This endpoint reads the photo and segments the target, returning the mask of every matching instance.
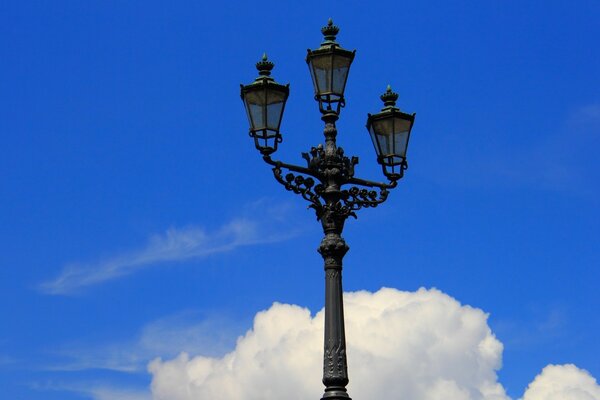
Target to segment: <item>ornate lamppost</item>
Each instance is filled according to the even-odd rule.
[[[395,105],[398,95],[388,86],[386,92],[381,96],[384,106],[381,112],[367,117],[367,126],[377,154],[377,159],[388,182],[376,182],[354,177],[358,157],[345,157],[343,149],[336,144],[337,129],[335,124],[345,103],[344,92],[349,70],[356,52],[343,49],[335,40],[339,30],[330,19],[322,31],[325,39],[317,50],[309,50],[306,58],[312,78],[315,94],[324,123],[325,145],[320,144],[301,156],[306,160],[306,166],[299,166],[275,160],[271,157],[282,140],[279,129],[286,101],[289,94],[289,85],[277,84],[270,74],[274,64],[267,59],[266,54],[256,65],[260,75],[250,85],[241,85],[241,96],[245,105],[250,125],[250,134],[264,161],[271,166],[275,179],[288,190],[300,195],[309,202],[322,226],[325,235],[318,249],[324,260],[325,276],[325,322],[323,376],[325,388],[323,400],[349,399],[346,388],[348,382],[342,289],[342,260],[349,248],[341,235],[346,219],[351,216],[356,218],[355,212],[362,208],[376,207],[387,199],[390,189],[395,188],[407,167],[406,152],[415,115],[402,112]]]

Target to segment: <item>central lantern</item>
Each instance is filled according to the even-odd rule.
[[[344,50],[335,40],[339,29],[329,18],[328,25],[321,29],[325,39],[317,50],[309,50],[306,59],[312,77],[315,94],[315,99],[319,102],[319,106],[322,113],[332,112],[339,114],[341,107],[344,107],[344,93],[347,79],[350,67],[355,55],[355,51]]]

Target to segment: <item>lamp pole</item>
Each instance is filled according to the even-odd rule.
[[[324,393],[322,400],[334,400],[349,399],[346,387],[348,383],[342,284],[342,261],[349,248],[342,236],[344,224],[350,215],[356,219],[356,211],[363,208],[376,207],[387,199],[389,192],[403,176],[407,167],[406,150],[415,115],[401,112],[395,105],[398,95],[389,88],[381,97],[385,107],[375,115],[368,114],[367,126],[377,154],[377,159],[388,182],[379,182],[356,178],[354,172],[358,157],[346,157],[342,148],[337,145],[337,133],[336,122],[345,103],[344,92],[349,69],[356,53],[341,48],[335,39],[339,29],[330,19],[322,31],[325,39],[317,50],[308,50],[307,59],[324,128],[325,143],[314,147],[307,153],[301,153],[307,166],[299,166],[275,160],[271,157],[282,139],[279,129],[284,109],[289,93],[289,85],[277,84],[270,75],[274,65],[265,55],[257,64],[259,75],[250,85],[241,85],[241,96],[246,108],[250,125],[249,133],[266,163],[271,165],[275,179],[288,190],[300,195],[309,202],[322,226],[324,235],[318,250],[324,260],[325,278],[325,310],[323,375]]]

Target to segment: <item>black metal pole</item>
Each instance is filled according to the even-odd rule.
[[[326,387],[323,399],[349,399],[345,388],[348,383],[344,319],[342,277],[342,258],[347,251],[348,247],[338,231],[338,227],[332,228],[325,228],[327,222],[323,222],[324,228],[326,233],[318,250],[324,258],[325,278],[325,304],[323,378],[323,382]],[[324,221],[330,218],[325,216]]]
[[[310,153],[301,153],[307,164],[306,168],[274,160],[267,154],[263,156],[263,160],[273,167],[274,178],[288,190],[300,195],[310,203],[322,225],[324,236],[318,249],[324,261],[325,277],[325,311],[324,334],[323,382],[325,389],[322,400],[350,400],[346,387],[349,381],[347,364],[344,319],[342,276],[342,261],[349,248],[341,235],[348,216],[356,217],[355,211],[364,208],[376,207],[387,199],[389,190],[397,186],[396,180],[385,183],[370,181],[354,177],[354,167],[358,162],[358,157],[345,157],[343,149],[336,144],[337,129],[335,123],[339,117],[335,111],[323,110],[325,144],[311,148]],[[374,191],[365,188],[377,188],[379,192]],[[345,190],[343,185],[353,185]],[[284,175],[284,170],[292,171]]]
[[[319,217],[323,226],[324,237],[318,249],[324,260],[325,278],[325,311],[324,334],[323,382],[326,387],[323,399],[331,400],[338,399],[349,399],[346,389],[348,381],[343,303],[342,272],[342,261],[344,256],[349,249],[341,235],[347,215],[339,207],[341,195],[342,170],[337,159],[339,155],[336,143],[337,131],[335,125],[338,115],[331,113],[322,117],[326,125],[324,130],[325,140],[324,158],[331,162],[323,164],[323,174],[326,178],[322,195],[324,204]]]

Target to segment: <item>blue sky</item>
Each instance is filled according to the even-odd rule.
[[[346,88],[347,105],[338,124],[339,142],[348,153],[360,156],[357,176],[381,179],[365,124],[367,113],[380,110],[379,96],[389,83],[400,95],[398,106],[417,115],[409,150],[410,169],[383,207],[360,212],[358,220],[347,223],[345,237],[351,248],[345,260],[345,291],[391,288],[407,291],[434,287],[468,305],[489,312],[488,326],[505,346],[499,380],[511,397],[518,397],[546,364],[573,363],[599,378],[599,229],[600,59],[598,52],[600,5],[594,1],[558,2],[343,2],[102,2],[4,2],[0,7],[0,134],[0,205],[0,386],[7,399],[97,399],[113,390],[122,397],[147,390],[152,378],[145,367],[154,357],[172,358],[181,352],[219,356],[232,349],[238,336],[250,329],[255,314],[277,302],[297,304],[318,312],[323,301],[321,258],[315,251],[321,237],[320,227],[301,199],[279,187],[247,136],[247,122],[239,95],[239,83],[249,83],[256,75],[254,64],[265,50],[276,64],[273,77],[291,87],[282,126],[284,139],[277,157],[301,164],[300,153],[321,142],[322,126],[304,59],[306,48],[316,48],[322,39],[319,30],[331,16],[341,29],[338,39],[345,48],[358,49]]]

